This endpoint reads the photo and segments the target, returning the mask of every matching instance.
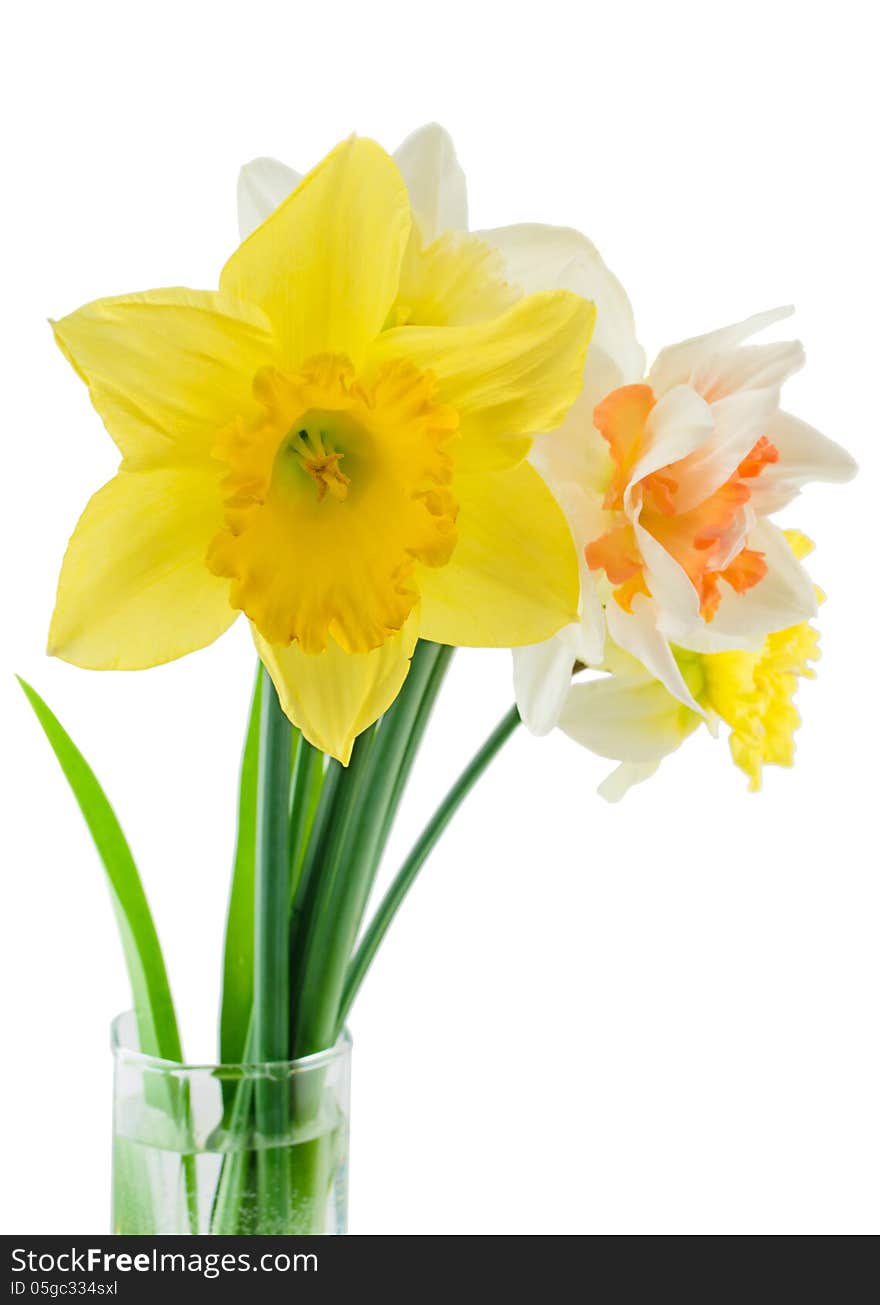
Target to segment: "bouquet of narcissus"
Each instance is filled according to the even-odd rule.
[[[56,338],[122,455],[118,474],[86,504],[63,561],[48,651],[82,668],[133,671],[206,647],[243,614],[255,638],[257,674],[243,756],[216,1066],[185,1064],[164,963],[133,858],[95,776],[39,695],[24,686],[81,806],[107,870],[132,980],[134,1011],[115,1022],[114,1229],[119,1233],[327,1233],[344,1231],[348,1101],[346,1017],[372,959],[408,888],[462,800],[521,720],[537,735],[558,727],[617,765],[602,791],[616,799],[699,727],[727,728],[733,760],[759,788],[762,765],[792,763],[796,686],[818,656],[817,590],[802,564],[810,541],[770,520],[809,480],[846,481],[855,469],[847,452],[780,407],[781,385],[804,361],[800,344],[753,342],[785,309],[664,348],[647,374],[627,298],[590,243],[574,230],[528,225],[468,233],[464,179],[446,133],[428,126],[391,156],[369,139],[346,139],[304,178],[266,158],[243,169],[239,194],[242,243],[221,271],[219,291],[165,289],[99,299],[52,324]],[[455,647],[511,647],[516,702],[448,792],[381,901],[369,911],[372,884]]]

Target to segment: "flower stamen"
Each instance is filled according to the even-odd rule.
[[[325,431],[313,432],[307,428],[301,428],[291,437],[288,447],[304,470],[316,482],[318,502],[323,501],[328,491],[337,502],[344,502],[347,497],[351,478],[341,471],[339,464],[345,453],[334,450]]]

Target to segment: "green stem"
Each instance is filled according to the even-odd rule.
[[[255,1058],[259,1063],[287,1061],[289,1054],[289,973],[288,969],[289,849],[289,791],[291,756],[291,726],[281,708],[272,680],[263,668],[259,771],[257,791],[257,834],[255,876],[254,1004],[253,1021]],[[287,1085],[284,1077],[274,1081],[270,1075],[257,1083],[256,1100],[257,1129],[262,1141],[258,1166],[258,1191],[262,1231],[280,1234],[285,1231],[289,1204],[289,1177],[284,1146],[272,1139],[283,1139],[287,1130]]]
[[[384,849],[414,763],[438,695],[450,665],[455,649],[449,646],[436,646],[434,661],[417,709],[389,799],[376,853],[377,862]]]
[[[521,722],[516,707],[511,707],[452,786],[431,818],[405,861],[379,906],[348,969],[340,1002],[338,1025],[341,1029],[365,975],[391,923],[417,875],[452,818],[477,781]]]
[[[324,754],[312,745],[303,737],[296,758],[291,786],[290,825],[290,884],[291,900],[295,895],[298,882],[315,817],[324,779]]]
[[[325,807],[323,794],[302,875],[301,894],[301,913],[295,918],[290,960],[294,1006],[291,1033],[295,1059],[331,1045],[317,1042],[314,1030],[319,1019],[321,1006],[328,996],[325,984],[330,957],[316,954],[316,946],[333,948],[334,938],[327,940],[322,929],[318,942],[317,921],[325,921],[331,913],[339,879],[344,873],[349,844],[348,833],[356,816],[365,778],[370,772],[370,762],[376,730],[375,724],[357,737],[347,769],[332,761],[328,773],[332,788],[329,804]],[[332,965],[328,975],[332,981]]]
[[[295,1006],[299,991],[299,968],[303,949],[301,945],[305,935],[317,892],[326,850],[334,826],[337,803],[342,791],[345,770],[337,760],[331,758],[328,762],[302,863],[297,879],[291,914],[290,933],[290,957],[291,991]],[[354,746],[353,757],[361,744],[358,739]]]
[[[242,1202],[251,1158],[251,1150],[233,1145],[223,1156],[211,1213],[210,1228],[211,1235],[234,1235],[243,1231],[240,1227]],[[226,1130],[233,1142],[247,1135],[251,1125],[253,1080],[245,1076],[235,1084]],[[242,1059],[245,1064],[253,1063],[254,1028],[251,1019],[245,1036]]]
[[[347,969],[387,833],[415,755],[416,747],[449,659],[450,650],[430,643],[419,643],[406,681],[397,699],[376,728],[366,754],[357,752],[341,782],[338,803],[333,813],[333,832],[320,863],[320,872],[313,899],[308,905],[299,942],[299,956],[294,956],[297,1008],[294,1029],[294,1052],[297,1057],[333,1046],[337,1032],[339,1004]]]

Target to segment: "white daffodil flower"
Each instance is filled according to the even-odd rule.
[[[662,761],[704,722],[715,738],[721,725],[729,726],[729,746],[734,763],[748,776],[752,792],[761,788],[763,765],[792,766],[794,758],[794,735],[801,722],[793,700],[801,679],[815,676],[811,664],[819,658],[819,633],[808,621],[768,634],[758,649],[703,653],[677,648],[670,650],[677,671],[694,703],[694,710],[635,658],[608,639],[600,676],[572,684],[560,713],[559,726],[570,737],[597,754],[620,763],[598,788],[601,796],[617,802],[634,785],[653,775]],[[793,556],[799,561],[813,549],[810,540],[797,530],[787,530],[784,539]],[[822,602],[821,590],[814,590],[817,601]]]
[[[780,408],[781,384],[804,363],[800,343],[746,344],[751,335],[791,313],[785,307],[664,349],[646,378],[615,387],[591,408],[579,399],[560,428],[542,447],[542,456],[552,465],[543,473],[559,497],[559,480],[575,478],[584,523],[577,541],[603,601],[608,635],[658,679],[678,702],[701,717],[706,713],[687,684],[671,647],[708,654],[731,650],[760,650],[768,635],[807,622],[816,610],[814,588],[781,531],[766,518],[791,501],[809,480],[843,482],[855,474],[855,463],[844,449]],[[549,645],[559,645],[559,633],[546,645],[516,654],[550,670],[553,680],[515,676],[519,706],[526,722],[543,711],[542,730],[552,727],[549,708],[562,710],[567,698],[565,666],[561,654],[550,667]]]

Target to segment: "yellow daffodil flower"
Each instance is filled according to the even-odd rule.
[[[90,500],[70,542],[61,573],[48,650],[71,663],[94,669],[138,669],[166,662],[211,643],[244,611],[287,714],[317,746],[347,762],[355,736],[386,710],[403,684],[417,637],[460,646],[520,646],[547,638],[577,615],[579,565],[565,517],[526,456],[532,435],[557,426],[578,393],[595,309],[581,297],[563,290],[524,295],[489,278],[491,316],[473,310],[474,287],[486,286],[487,266],[467,242],[428,252],[411,246],[411,204],[398,168],[378,144],[354,137],[334,149],[239,247],[222,270],[219,293],[170,289],[97,300],[53,324],[58,343],[82,379],[122,456],[120,471]],[[405,281],[420,318],[454,277],[467,320],[411,325],[400,291]]]
[[[857,469],[848,451],[781,407],[783,383],[804,363],[804,350],[797,341],[751,344],[752,336],[791,314],[783,307],[662,349],[646,377],[625,327],[614,335],[599,330],[587,361],[584,389],[560,428],[535,445],[530,458],[565,507],[583,558],[580,624],[560,631],[546,644],[514,651],[517,701],[525,723],[537,734],[552,730],[568,688],[573,658],[599,665],[604,634],[638,660],[686,707],[701,711],[682,674],[672,648],[708,653],[762,648],[767,636],[806,622],[815,612],[814,587],[771,516],[789,504],[810,481],[844,483]]]

